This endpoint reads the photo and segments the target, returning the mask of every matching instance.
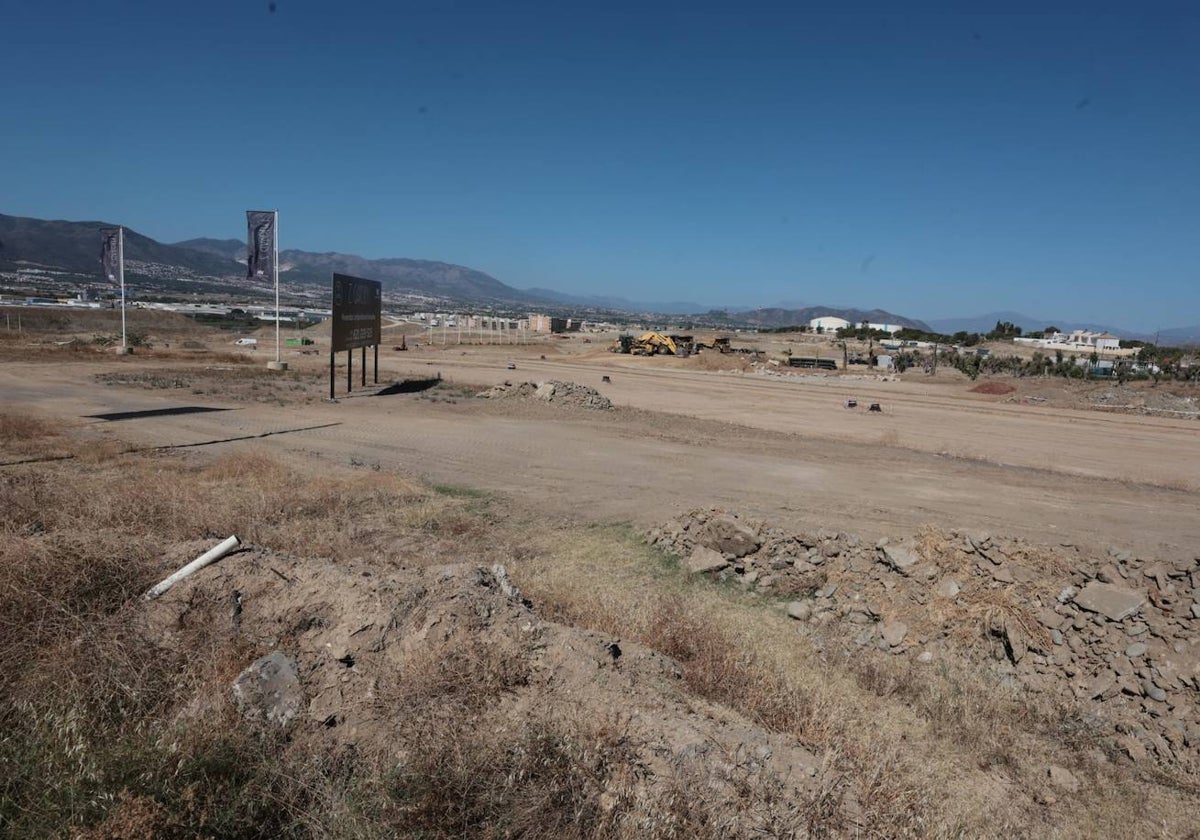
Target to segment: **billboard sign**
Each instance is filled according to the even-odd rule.
[[[336,352],[381,344],[381,305],[382,295],[380,282],[335,273],[333,277],[332,298],[332,351]]]

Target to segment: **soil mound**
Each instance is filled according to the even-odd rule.
[[[969,389],[971,393],[976,393],[990,395],[1003,395],[1011,393],[1017,389],[1013,386],[1005,383],[995,382],[984,382]]]
[[[1096,720],[1114,748],[1136,762],[1153,756],[1165,764],[1195,765],[1200,732],[1200,556],[1153,561],[1113,548],[1106,557],[1089,557],[1070,544],[1049,547],[983,534],[925,529],[907,543],[867,543],[852,534],[823,530],[813,533],[790,533],[719,510],[696,510],[648,532],[648,542],[677,555],[692,573],[733,581],[769,595],[796,597],[786,608],[794,619],[841,636],[847,644],[913,659],[919,665],[958,657],[986,669],[999,688],[1027,691],[1076,709],[1081,720]]]
[[[491,399],[513,399],[538,400],[549,403],[571,406],[594,410],[611,410],[613,406],[610,400],[591,387],[580,385],[575,383],[550,380],[541,383],[525,382],[516,384],[508,383],[502,384],[480,393],[477,397]]]
[[[511,582],[503,566],[445,565],[418,569],[292,558],[254,549],[225,558],[146,605],[144,630],[170,646],[183,644],[181,629],[200,623],[227,628],[230,650],[241,651],[243,671],[227,688],[241,715],[264,726],[285,728],[290,739],[332,743],[383,756],[402,770],[436,756],[437,730],[470,713],[470,741],[482,743],[494,733],[579,730],[596,739],[599,726],[626,757],[623,770],[597,776],[601,802],[650,824],[663,815],[658,804],[684,790],[699,790],[729,804],[729,813],[745,812],[747,791],[773,792],[755,807],[798,809],[817,794],[823,781],[822,760],[788,736],[769,732],[732,710],[696,697],[684,687],[678,662],[641,645],[541,619]],[[746,835],[745,826],[729,823],[727,836]],[[200,547],[179,545],[178,559]],[[857,807],[847,799],[842,806],[852,814]],[[218,698],[197,698],[197,708]]]

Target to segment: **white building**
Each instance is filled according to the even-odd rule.
[[[1114,350],[1119,349],[1120,343],[1117,337],[1107,333],[1100,333],[1087,330],[1075,330],[1064,338],[1065,342],[1072,345],[1089,347],[1099,350]]]
[[[809,321],[809,328],[815,331],[819,328],[824,332],[834,332],[837,330],[847,328],[851,326],[849,320],[834,316],[823,316],[814,318]]]
[[[888,324],[866,323],[866,327],[871,330],[882,331],[891,334],[895,334],[905,328],[902,325]]]

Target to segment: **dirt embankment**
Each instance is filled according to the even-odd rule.
[[[1196,773],[1200,766],[1200,555],[1153,561],[1113,548],[1106,557],[1087,556],[1072,545],[1047,547],[987,534],[924,529],[910,543],[867,542],[844,532],[789,533],[719,511],[696,511],[649,532],[649,542],[683,557],[689,571],[731,581],[765,594],[793,597],[788,614],[808,627],[831,629],[855,647],[878,650],[928,666],[956,657],[983,668],[997,681],[1099,722],[1111,747],[1135,762],[1155,761]]]

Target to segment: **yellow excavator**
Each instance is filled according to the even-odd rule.
[[[636,355],[653,355],[663,353],[674,355],[678,354],[678,346],[672,337],[656,332],[650,331],[641,335],[632,343],[630,352]]]
[[[650,331],[636,337],[629,335],[622,335],[609,349],[613,352],[634,354],[632,355],[678,354],[679,346],[673,337],[661,333]]]

